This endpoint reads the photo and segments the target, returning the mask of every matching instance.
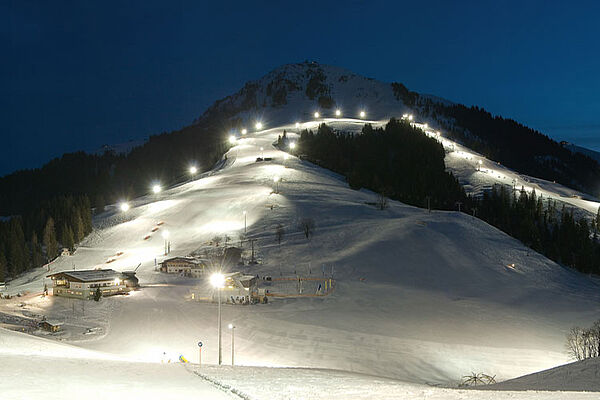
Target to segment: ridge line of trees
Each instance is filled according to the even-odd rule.
[[[325,124],[321,124],[316,131],[307,130],[301,131],[297,150],[309,161],[345,176],[350,187],[354,189],[367,188],[389,198],[420,207],[430,204],[433,209],[454,210],[457,203],[461,203],[463,212],[474,215],[519,240],[525,245],[555,261],[584,273],[600,274],[600,208],[597,216],[591,222],[584,217],[576,218],[572,210],[565,207],[559,209],[556,202],[537,195],[534,190],[530,195],[523,188],[514,190],[506,186],[495,186],[480,198],[468,197],[455,177],[445,170],[443,147],[434,139],[427,137],[422,130],[413,127],[407,122],[392,119],[385,127],[375,129],[367,123],[360,134],[335,132]],[[286,139],[282,135],[280,142]]]
[[[57,257],[61,247],[67,248],[72,251],[83,238],[92,231],[92,219],[89,199],[85,196],[60,196],[48,201],[43,202],[39,207],[22,216],[14,216],[0,222],[0,281],[15,277],[33,268],[39,267]]]

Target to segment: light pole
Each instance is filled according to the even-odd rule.
[[[264,147],[260,147],[261,155],[261,157],[264,161]]]
[[[194,177],[197,172],[197,167],[195,166],[190,166],[189,171],[190,174],[191,176],[192,181]]]
[[[164,254],[167,255],[170,249],[170,242],[168,245],[168,239],[170,234],[168,230],[164,230],[166,231],[163,231],[162,236],[164,239]]]
[[[231,365],[234,366],[234,331],[236,327],[232,324],[230,323],[228,326],[228,327],[231,331]]]
[[[273,180],[276,186],[275,191],[276,194],[280,193],[278,191],[278,186],[280,179],[279,177],[274,177]]]
[[[244,209],[243,213],[244,217],[244,233],[247,233],[247,213]]]
[[[217,289],[218,301],[218,365],[222,365],[222,354],[221,331],[221,289],[224,285],[224,277],[222,273],[216,273],[211,275],[210,279],[211,285]]]

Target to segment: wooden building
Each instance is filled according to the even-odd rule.
[[[92,299],[97,289],[99,289],[103,296],[107,296],[125,293],[129,291],[125,283],[126,277],[121,273],[111,269],[96,269],[92,270],[84,270],[64,271],[46,276],[53,280],[53,295],[58,296],[88,299]]]
[[[174,257],[163,261],[160,268],[161,272],[172,274],[178,274],[190,277],[198,278],[203,276],[207,270],[207,262],[191,257]]]

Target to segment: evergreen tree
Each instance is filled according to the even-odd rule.
[[[95,301],[99,301],[100,300],[102,296],[102,292],[101,292],[99,287],[95,289],[94,295],[94,299]]]
[[[73,239],[75,243],[79,243],[84,237],[85,236],[83,222],[79,210],[75,210],[74,214],[73,212],[72,224],[71,224],[73,232]]]
[[[0,252],[0,282],[4,282],[5,281],[8,274],[7,267],[7,261],[5,256],[4,253]]]
[[[43,261],[42,250],[40,244],[39,245],[37,234],[33,231],[31,242],[31,261],[32,267],[36,268],[42,265],[44,260]]]
[[[73,232],[70,226],[66,225],[63,225],[63,228],[61,232],[61,245],[66,248],[70,250],[74,250],[74,241]]]
[[[49,217],[47,221],[44,229],[43,240],[44,245],[46,248],[46,255],[49,260],[53,260],[58,254],[58,246],[53,218]]]

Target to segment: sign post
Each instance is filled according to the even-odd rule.
[[[202,347],[203,343],[200,341],[198,342],[199,352],[199,366],[201,366],[201,361]]]

